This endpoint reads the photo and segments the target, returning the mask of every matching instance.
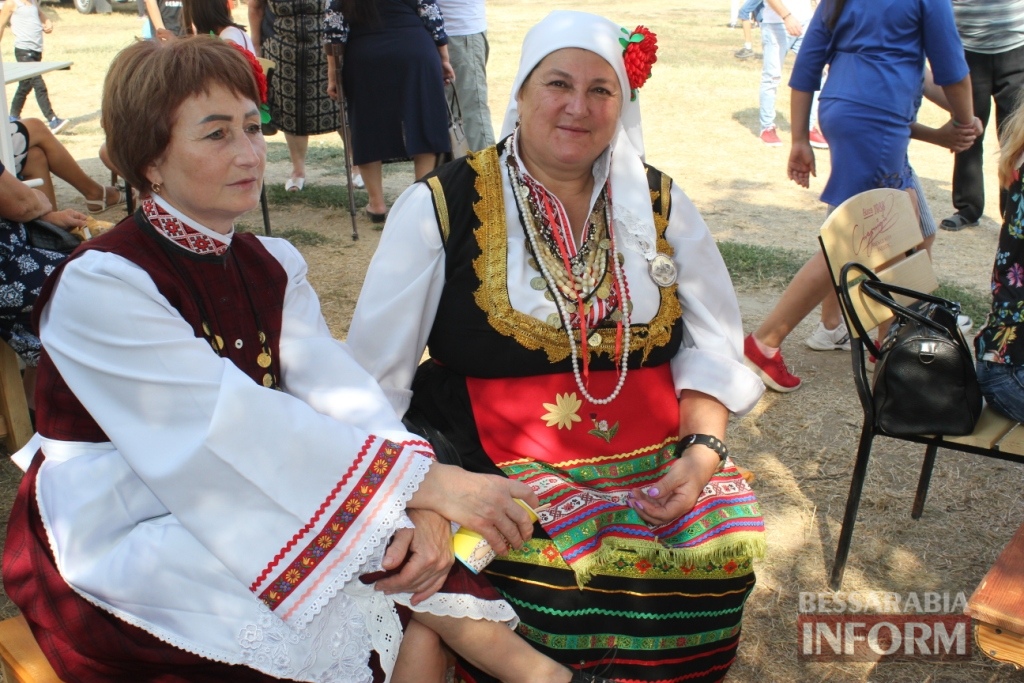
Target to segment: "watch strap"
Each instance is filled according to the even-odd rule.
[[[728,456],[728,449],[721,440],[714,436],[706,434],[690,434],[681,438],[677,445],[675,453],[677,458],[689,447],[695,445],[704,445],[716,452],[720,460],[718,470],[723,467]]]

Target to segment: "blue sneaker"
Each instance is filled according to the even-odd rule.
[[[57,117],[50,120],[48,125],[52,133],[56,134],[59,133],[68,125],[69,121],[65,119],[61,119]]]

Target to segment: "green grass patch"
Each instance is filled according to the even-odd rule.
[[[343,186],[310,184],[307,182],[303,190],[294,192],[286,191],[282,184],[270,184],[266,185],[268,199],[273,205],[305,205],[316,208],[329,208],[348,209],[348,195],[347,188]],[[356,208],[364,207],[368,201],[365,191],[356,191],[354,198]]]
[[[320,246],[329,243],[330,239],[323,235],[313,231],[301,229],[288,229],[274,235],[287,240],[297,247],[304,246]]]
[[[991,297],[988,292],[964,288],[950,283],[940,283],[939,287],[934,293],[938,296],[960,303],[963,313],[971,317],[975,324],[976,329],[982,325],[991,308]]]
[[[807,254],[791,250],[744,244],[726,241],[720,241],[718,246],[737,289],[744,287],[785,286],[808,258]]]
[[[340,137],[329,141],[311,140],[307,149],[306,164],[330,164],[336,166],[340,175],[344,175],[344,151]],[[268,139],[267,162],[279,162],[290,161],[288,150],[282,132]]]

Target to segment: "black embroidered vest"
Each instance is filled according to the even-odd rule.
[[[565,331],[511,308],[507,289],[506,254],[507,229],[522,232],[521,225],[506,226],[499,158],[503,143],[443,166],[423,180],[431,190],[446,254],[446,281],[428,342],[430,357],[447,368],[464,376],[486,378],[511,377],[571,371],[570,348]],[[660,289],[661,305],[652,323],[631,325],[630,368],[660,365],[675,356],[682,339],[681,309],[674,286]],[[671,179],[648,165],[647,173],[658,240],[658,251],[672,256],[673,250],[664,237],[669,215]],[[591,370],[615,369],[614,334],[602,334],[603,343],[591,352],[590,365]],[[614,322],[605,328],[614,330]]]

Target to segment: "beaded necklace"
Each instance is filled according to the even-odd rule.
[[[543,212],[536,206],[531,207],[532,188],[528,188],[515,156],[518,128],[509,139],[507,164],[519,216],[535,260],[558,311],[558,320],[566,331],[575,381],[583,396],[594,405],[610,404],[620,394],[628,373],[628,359],[631,337],[629,316],[630,304],[621,258],[612,229],[610,180],[604,185],[604,216],[607,233],[607,247],[600,243],[593,247],[595,227],[592,220],[588,230],[588,239],[595,254],[594,260],[599,262],[603,253],[602,278],[593,277],[593,260],[589,276],[585,268],[576,273],[571,259],[567,247],[569,224],[559,204],[553,205],[547,191],[541,188],[539,201],[535,199],[534,204],[543,204]],[[589,379],[589,371],[587,299],[601,288],[607,286],[609,297],[614,291],[618,296],[618,316],[611,315],[616,322],[615,353],[619,370],[618,380],[612,392],[605,398],[596,398],[587,390],[585,379]],[[613,269],[613,283],[605,283],[609,259]],[[576,303],[576,326],[568,305],[571,301]],[[551,243],[543,239],[548,233],[559,255],[555,258]],[[574,327],[578,327],[580,335],[579,351],[575,340]],[[595,345],[600,344],[600,336],[596,333]],[[590,293],[584,296],[584,287],[590,287]],[[581,354],[583,358],[582,376],[579,359]],[[554,205],[560,209],[556,214]]]

